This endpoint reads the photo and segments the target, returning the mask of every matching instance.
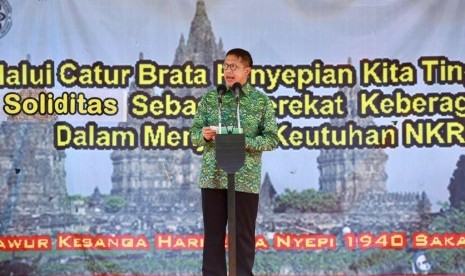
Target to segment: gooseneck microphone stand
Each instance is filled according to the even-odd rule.
[[[238,123],[238,134],[228,131],[224,134],[219,133],[216,137],[216,160],[219,167],[227,173],[228,185],[227,197],[228,203],[228,227],[229,269],[229,276],[236,276],[236,224],[235,201],[235,173],[244,165],[245,159],[245,136],[240,128],[240,119],[238,115],[237,119]],[[239,100],[236,98],[237,111],[239,116]]]
[[[222,114],[221,110],[222,104],[222,97],[225,92],[226,94],[227,88],[225,85],[219,85],[217,88],[217,93],[218,93],[217,97],[218,103],[218,123],[219,121],[218,128],[218,134],[221,134],[222,128]]]

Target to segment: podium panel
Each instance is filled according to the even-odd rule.
[[[245,134],[220,134],[216,136],[216,159],[218,166],[228,174],[232,174],[236,172],[244,165],[245,159]]]

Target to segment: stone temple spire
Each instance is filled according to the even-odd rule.
[[[385,168],[388,156],[381,147],[376,149],[328,149],[322,150],[317,160],[320,173],[319,183],[321,191],[332,192],[336,193],[342,201],[342,205],[343,209],[349,209],[357,196],[367,193],[387,193],[386,183],[387,179]],[[342,90],[346,97],[347,101],[346,107],[349,114],[344,118],[332,118],[329,123],[333,126],[342,126],[351,121],[362,127],[371,126],[376,125],[371,117],[362,118],[358,115],[357,106],[357,95],[361,88],[357,85],[353,87],[347,87]],[[347,63],[351,64],[352,60],[349,58]]]
[[[184,47],[184,37],[182,34],[181,36],[174,62],[176,64],[181,64],[187,61],[191,61],[195,64],[201,64],[211,68],[213,61],[224,58],[224,52],[222,48],[222,42],[218,44],[215,42],[215,38],[211,24],[206,11],[205,1],[199,0],[197,3],[195,15],[191,23],[190,29],[187,41]]]
[[[273,201],[276,199],[277,193],[270,179],[268,172],[265,175],[261,188],[260,193],[259,209],[261,213],[271,213],[273,210]]]
[[[185,63],[186,52],[187,50],[185,41],[183,33],[180,38],[178,47],[176,50],[174,64],[177,65],[181,65],[184,61]]]
[[[149,210],[165,201],[169,203],[170,196],[181,194],[185,198],[198,198],[197,181],[201,163],[201,157],[196,155],[190,150],[175,149],[155,150],[134,149],[130,151],[118,150],[112,152],[111,157],[114,169],[112,175],[112,187],[111,194],[123,197],[130,206],[134,205],[141,210]],[[189,61],[197,65],[204,65],[212,71],[213,61],[224,59],[224,53],[221,40],[216,44],[211,24],[208,18],[204,1],[198,0],[196,10],[190,27],[187,42],[185,36],[181,34],[173,62],[177,66]],[[128,116],[128,121],[118,125],[139,128],[142,123],[149,121],[155,124],[161,122],[166,123],[171,127],[181,129],[191,126],[191,118],[159,119],[147,118],[142,120]],[[175,88],[165,87],[179,97],[192,96],[200,97],[209,88]],[[129,95],[135,91],[144,91],[151,95],[155,95],[155,91],[142,90],[133,84],[130,87]]]

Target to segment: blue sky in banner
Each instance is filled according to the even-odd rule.
[[[288,0],[248,1],[205,0],[206,8],[216,39],[222,38],[225,50],[235,47],[242,47],[251,50],[256,65],[271,64],[308,64],[316,58],[328,64],[344,64],[351,58],[356,68],[360,59],[388,58],[415,63],[422,56],[445,55],[451,60],[465,60],[465,18],[465,2],[457,0],[435,1],[405,1],[401,0],[381,1],[318,1]],[[54,60],[56,66],[61,60],[72,59],[82,64],[91,64],[97,60],[109,65],[134,65],[142,51],[145,58],[153,60],[160,64],[172,64],[181,33],[187,38],[197,1],[186,0],[178,1],[167,0],[95,1],[8,0],[13,9],[13,27],[0,41],[1,59],[10,64],[16,64],[30,54],[32,64],[40,64],[47,59]],[[386,150],[389,156],[387,167],[389,191],[426,191],[432,202],[448,200],[447,186],[459,156],[465,152],[461,147],[408,149],[401,147]],[[317,150],[278,150],[265,154],[263,172],[268,172],[278,191],[290,189],[318,188]],[[90,194],[96,185],[106,194],[111,188],[111,162],[108,151],[83,151],[67,150],[67,180],[69,193]],[[403,88],[409,92],[461,92],[465,89],[462,85],[426,86],[419,80],[417,85]],[[114,97],[122,101],[125,97],[126,90],[96,89],[82,89],[87,93],[104,97]],[[114,118],[90,118],[66,117],[61,119],[83,124],[87,120],[97,121],[102,124],[112,125],[125,118],[121,115]],[[295,125],[317,126],[325,120],[292,120]],[[393,119],[401,122],[407,118],[386,118],[374,120],[378,125],[389,124]],[[275,94],[294,96],[298,92],[280,87]],[[312,92],[319,94],[336,93],[335,89],[311,88]],[[70,90],[57,85],[52,91],[59,93]],[[395,87],[384,87],[383,92],[390,93]],[[5,115],[0,112],[0,119],[5,120]]]

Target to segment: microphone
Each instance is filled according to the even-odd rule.
[[[225,94],[227,90],[227,86],[222,84],[218,86],[216,90],[217,90],[218,96],[217,95],[218,103],[221,104],[222,104],[222,98],[223,94]]]
[[[240,102],[240,93],[242,90],[242,85],[238,82],[237,82],[233,84],[232,89],[235,93],[236,94],[235,98],[237,109],[237,125],[239,133],[241,133],[240,115],[239,100]]]
[[[225,94],[227,90],[227,88],[226,86],[221,84],[217,88],[218,97],[217,95],[218,105],[218,123],[219,121],[218,128],[218,134],[221,134],[222,124],[221,108],[222,104],[222,98],[223,94]]]
[[[232,89],[235,92],[236,96],[235,95],[236,104],[240,103],[239,102],[239,99],[240,93],[242,90],[242,85],[238,82],[237,82],[233,84]]]

